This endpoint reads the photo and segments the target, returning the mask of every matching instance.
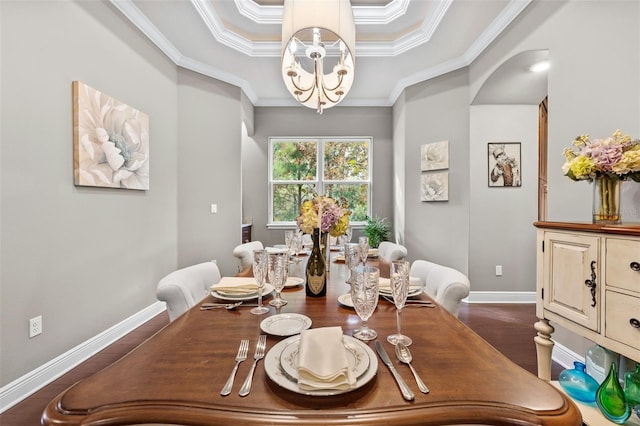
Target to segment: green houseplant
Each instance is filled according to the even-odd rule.
[[[383,241],[388,240],[388,234],[390,230],[390,226],[386,218],[381,218],[377,215],[373,217],[366,216],[366,225],[363,231],[364,235],[369,238],[369,243],[370,247],[374,248],[378,248],[379,244]]]

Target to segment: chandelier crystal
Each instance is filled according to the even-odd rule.
[[[347,94],[353,84],[355,57],[355,25],[350,0],[285,0],[282,25],[282,71],[283,79],[288,90],[299,103],[310,108],[315,108],[318,113],[339,103]]]

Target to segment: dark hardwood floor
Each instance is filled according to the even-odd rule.
[[[537,365],[534,339],[535,333],[533,326],[536,320],[534,304],[462,304],[458,318],[514,362],[533,374],[537,375]],[[83,363],[0,415],[0,426],[31,426],[40,424],[40,417],[46,405],[58,394],[76,382],[93,374],[123,356],[155,333],[169,322],[166,311],[152,319]],[[554,362],[552,373],[552,379],[556,380],[563,368]]]

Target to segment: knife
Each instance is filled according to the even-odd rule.
[[[395,379],[400,389],[405,400],[409,401],[414,400],[415,396],[408,386],[404,381],[395,368],[392,362],[384,349],[377,339],[375,342],[376,351],[385,365],[389,368]]]

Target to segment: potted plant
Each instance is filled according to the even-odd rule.
[[[378,248],[380,242],[388,240],[388,234],[390,230],[390,226],[386,218],[381,218],[377,215],[372,218],[368,216],[366,218],[367,223],[363,231],[364,235],[369,238],[369,243],[370,247],[374,248]]]

